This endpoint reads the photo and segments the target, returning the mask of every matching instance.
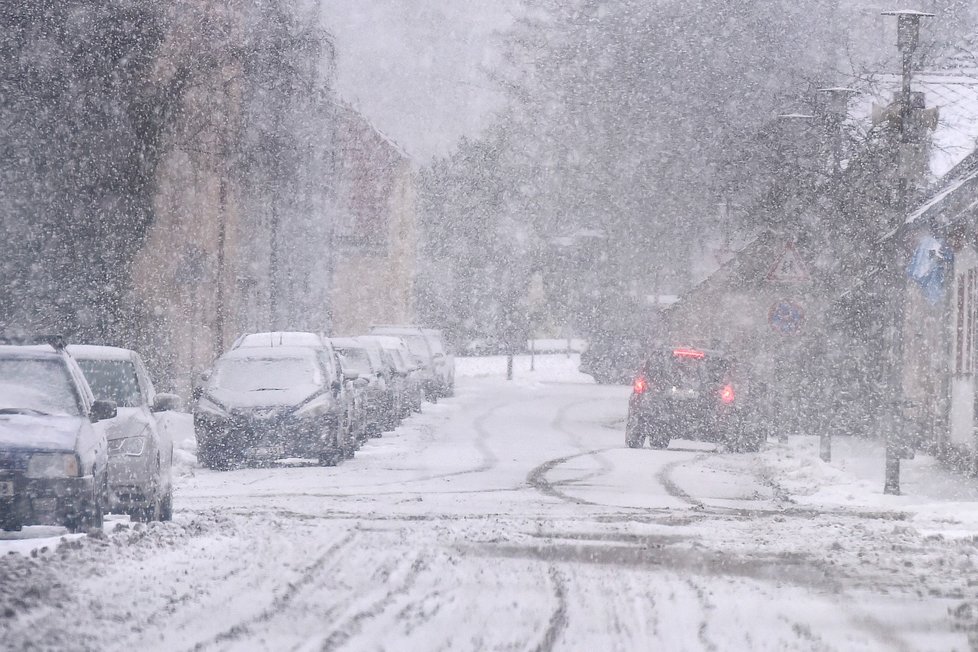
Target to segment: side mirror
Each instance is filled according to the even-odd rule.
[[[344,379],[348,381],[354,381],[359,379],[360,375],[357,371],[353,370],[344,370],[343,375]]]
[[[92,405],[91,409],[90,418],[93,423],[104,420],[113,418],[117,416],[117,404],[111,400],[95,400]]]
[[[331,385],[332,393],[333,391],[334,396],[338,396],[342,389],[342,383],[339,381],[333,381]]]
[[[152,412],[179,411],[181,408],[181,401],[180,397],[174,394],[165,393],[161,393],[156,395],[152,408]]]

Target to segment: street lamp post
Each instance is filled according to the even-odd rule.
[[[933,14],[911,10],[881,12],[888,16],[896,16],[898,20],[898,32],[897,45],[901,54],[902,84],[899,98],[900,118],[899,122],[900,168],[898,206],[902,224],[910,211],[910,182],[913,139],[911,131],[913,108],[912,78],[913,70],[913,56],[919,45],[920,20]],[[901,385],[897,377],[902,367],[902,312],[903,296],[900,283],[894,283],[896,289],[893,299],[893,323],[889,331],[889,349],[891,360],[885,395],[891,397],[893,403],[888,413],[889,426],[886,433],[884,494],[900,495],[900,457],[904,446],[901,392],[897,391]],[[896,253],[895,270],[900,270],[903,262],[898,248]]]

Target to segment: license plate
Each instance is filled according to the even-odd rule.
[[[0,481],[0,497],[14,497],[14,483],[11,481]]]

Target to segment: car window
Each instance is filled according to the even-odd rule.
[[[362,376],[367,376],[371,374],[372,370],[369,358],[366,351],[363,349],[349,347],[351,348],[345,348],[337,349],[344,371],[351,370]]]
[[[430,347],[431,353],[434,355],[440,354],[444,354],[444,348],[439,340],[435,338],[429,338],[428,343]]]
[[[115,401],[118,407],[137,407],[144,404],[144,398],[134,366],[129,360],[93,360],[77,359],[77,363],[82,370],[96,399],[109,399]]]
[[[0,359],[0,411],[15,411],[20,410],[40,412],[46,414],[70,416],[80,416],[82,412],[78,394],[72,382],[66,366],[59,360],[21,359]]]
[[[401,337],[405,342],[411,354],[422,358],[423,359],[427,359],[432,356],[425,338],[419,334],[417,335],[403,335]]]
[[[219,360],[208,384],[213,388],[243,392],[284,390],[311,384],[323,385],[323,372],[312,357],[283,357],[281,358],[234,358]]]

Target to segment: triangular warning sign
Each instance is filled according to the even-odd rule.
[[[770,269],[767,276],[767,281],[790,283],[801,283],[808,282],[810,279],[807,268],[796,248],[793,242],[787,242],[784,249]]]

